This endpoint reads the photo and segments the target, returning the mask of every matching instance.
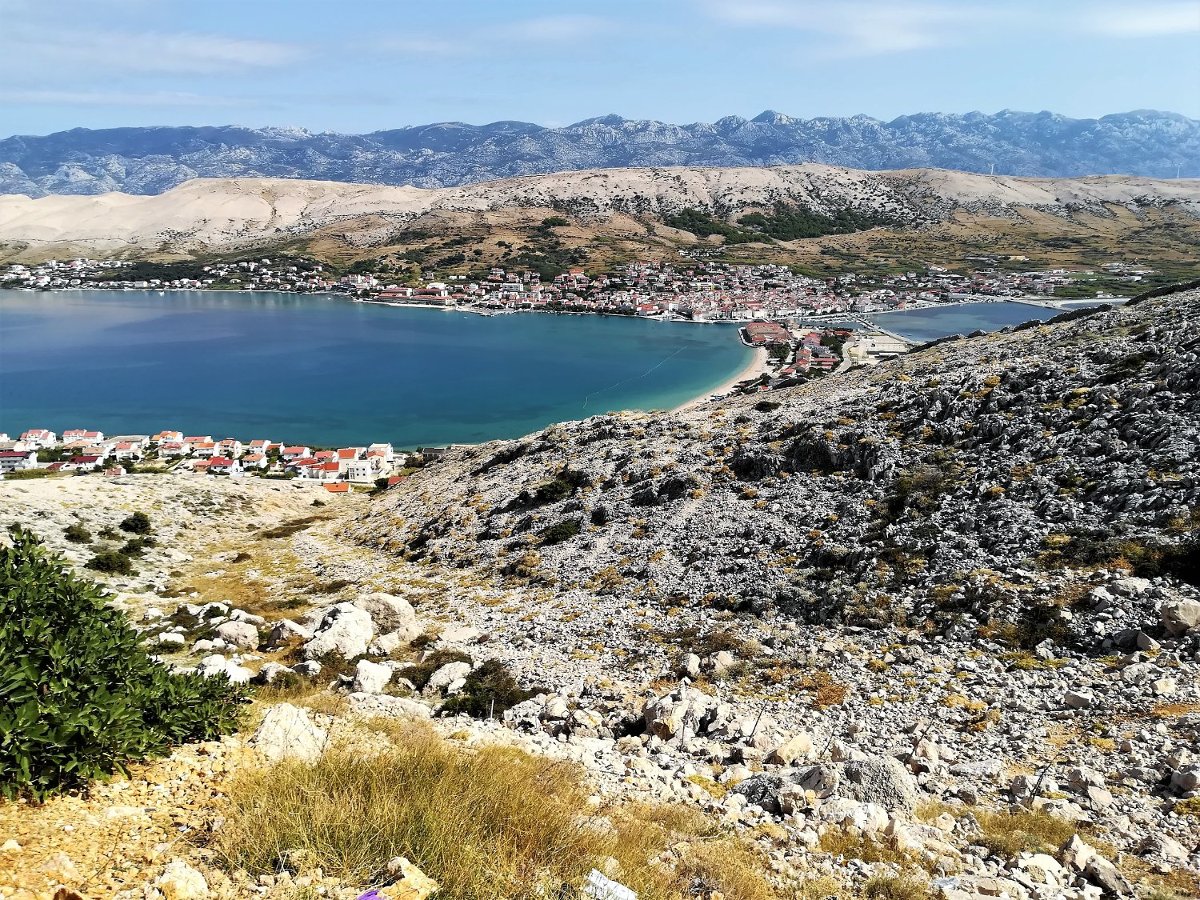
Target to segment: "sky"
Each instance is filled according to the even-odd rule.
[[[605,0],[190,0],[0,0],[0,135],[47,133],[77,127],[219,124],[302,127],[314,131],[365,132],[440,121],[487,122],[516,119],[555,127],[608,113],[684,124],[773,109],[796,117],[868,115],[885,120],[917,112],[1048,110],[1080,118],[1144,108],[1166,110],[1200,118],[1200,0],[1121,2],[1068,0]]]

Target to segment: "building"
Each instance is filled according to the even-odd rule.
[[[37,450],[10,450],[8,451],[0,451],[0,473],[7,473],[17,471],[21,471],[38,468]]]
[[[40,449],[53,446],[58,443],[56,434],[46,429],[31,429],[22,433],[19,440],[23,442],[32,449]]]

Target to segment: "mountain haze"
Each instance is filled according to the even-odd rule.
[[[98,130],[75,129],[46,136],[17,136],[0,141],[0,193],[44,194],[160,193],[196,177],[278,177],[426,187],[448,187],[514,176],[596,168],[642,166],[770,166],[813,162],[871,170],[930,167],[1023,176],[1070,177],[1097,174],[1126,174],[1157,177],[1200,176],[1200,121],[1168,112],[1134,111],[1090,119],[1074,119],[1048,112],[1028,113],[1005,110],[994,115],[922,113],[885,122],[869,117],[796,119],[770,110],[750,119],[730,115],[715,122],[681,125],[609,115],[555,128],[506,120],[481,126],[447,122],[355,135],[312,133],[302,129],[225,127],[141,127]]]

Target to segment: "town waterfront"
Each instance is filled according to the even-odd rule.
[[[620,409],[669,409],[715,389],[753,361],[753,351],[739,343],[733,324],[679,325],[622,317],[534,315],[483,316],[444,310],[399,308],[316,295],[205,291],[0,291],[0,432],[17,433],[29,427],[88,427],[110,432],[153,433],[163,428],[332,446],[384,440],[405,447],[517,437],[553,423]]]

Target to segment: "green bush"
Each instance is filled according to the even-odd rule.
[[[125,519],[119,524],[119,528],[124,531],[132,534],[141,535],[146,535],[150,533],[152,529],[151,523],[149,518],[144,512],[136,511]]]
[[[473,663],[472,658],[467,654],[457,650],[439,649],[430,652],[424,660],[418,663],[404,667],[398,671],[397,676],[408,680],[419,690],[424,690],[433,674],[442,667],[451,663],[458,662]]]
[[[81,523],[73,523],[64,530],[64,535],[69,542],[76,543],[89,543],[93,539],[90,533]]]
[[[537,691],[522,689],[504,663],[496,658],[485,662],[467,676],[462,691],[447,701],[442,708],[442,712],[450,714],[466,714],[476,718],[485,718],[493,714],[498,715],[533,696]]]
[[[538,532],[543,546],[549,546],[564,542],[577,535],[581,529],[581,520],[577,518],[563,520],[542,529]]]
[[[96,571],[107,574],[128,575],[136,574],[129,556],[121,552],[113,550],[109,550],[95,554],[91,560],[87,563],[87,567]]]
[[[152,547],[156,545],[155,540],[151,537],[136,537],[129,540],[119,549],[119,553],[127,557],[139,557],[143,555],[146,548]]]
[[[6,701],[0,705],[0,796],[42,799],[59,791],[86,786],[89,781],[124,770],[127,762],[166,752],[172,746],[185,741],[211,739],[236,727],[241,695],[226,679],[206,679],[196,674],[176,674],[150,657],[136,632],[98,586],[69,572],[61,557],[50,554],[30,532],[14,526],[11,547],[0,547],[0,695]]]

